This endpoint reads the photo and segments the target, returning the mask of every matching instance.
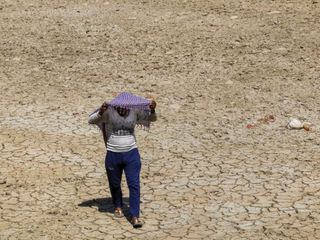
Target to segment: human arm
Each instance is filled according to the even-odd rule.
[[[153,122],[157,120],[157,117],[155,109],[156,107],[156,102],[153,100],[152,100],[149,105],[149,109],[151,110],[138,110],[137,113],[138,124],[143,124],[147,122]]]
[[[153,122],[157,120],[157,117],[155,109],[157,104],[156,103],[154,100],[152,100],[149,106],[150,108],[150,114],[149,118],[151,122]]]
[[[108,104],[107,103],[103,103],[101,107],[91,114],[90,115],[88,121],[89,124],[98,124],[102,119],[103,114],[107,111],[108,107]]]

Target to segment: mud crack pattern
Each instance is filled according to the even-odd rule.
[[[23,239],[298,239],[320,239],[320,220],[319,115],[320,111],[319,80],[320,6],[318,1],[207,1],[201,0],[127,1],[75,0],[48,1],[33,0],[29,1],[0,1],[0,86],[1,90],[0,109],[0,240]],[[137,137],[143,163],[141,181],[141,205],[144,228],[134,230],[126,218],[114,220],[104,167],[104,148],[100,132],[87,124],[87,115],[103,102],[121,91],[129,91],[139,95],[154,95],[158,104],[158,121],[153,124],[149,133],[137,128]],[[284,128],[290,117],[302,118],[315,124],[311,131],[291,131]],[[249,129],[244,126],[271,114],[275,120],[269,123],[261,123]],[[126,206],[128,203],[128,192],[123,181]]]

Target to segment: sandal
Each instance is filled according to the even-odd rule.
[[[137,217],[132,217],[131,221],[130,221],[134,228],[141,228],[143,226],[143,222]]]

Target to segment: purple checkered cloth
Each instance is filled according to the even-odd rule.
[[[120,107],[132,109],[149,110],[149,106],[151,102],[151,101],[145,98],[138,96],[132,94],[127,92],[122,92],[115,98],[109,102],[109,105],[115,107]]]

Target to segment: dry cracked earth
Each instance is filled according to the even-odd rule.
[[[320,66],[320,2],[316,0],[243,0],[239,1],[223,0],[210,1],[200,0],[139,0],[135,1],[121,0],[34,0],[22,1],[0,0],[0,151],[0,239],[272,239],[320,239],[320,141],[319,134],[320,118]],[[139,230],[133,229],[126,218],[114,219],[104,166],[105,149],[99,129],[87,124],[87,114],[122,90],[144,96],[153,95],[157,100],[158,121],[153,124],[149,132],[137,128],[137,137],[143,163],[141,181],[142,194],[141,205],[145,225]],[[311,131],[286,129],[286,124],[292,116],[313,123]],[[128,205],[128,192],[123,181],[125,201]]]

